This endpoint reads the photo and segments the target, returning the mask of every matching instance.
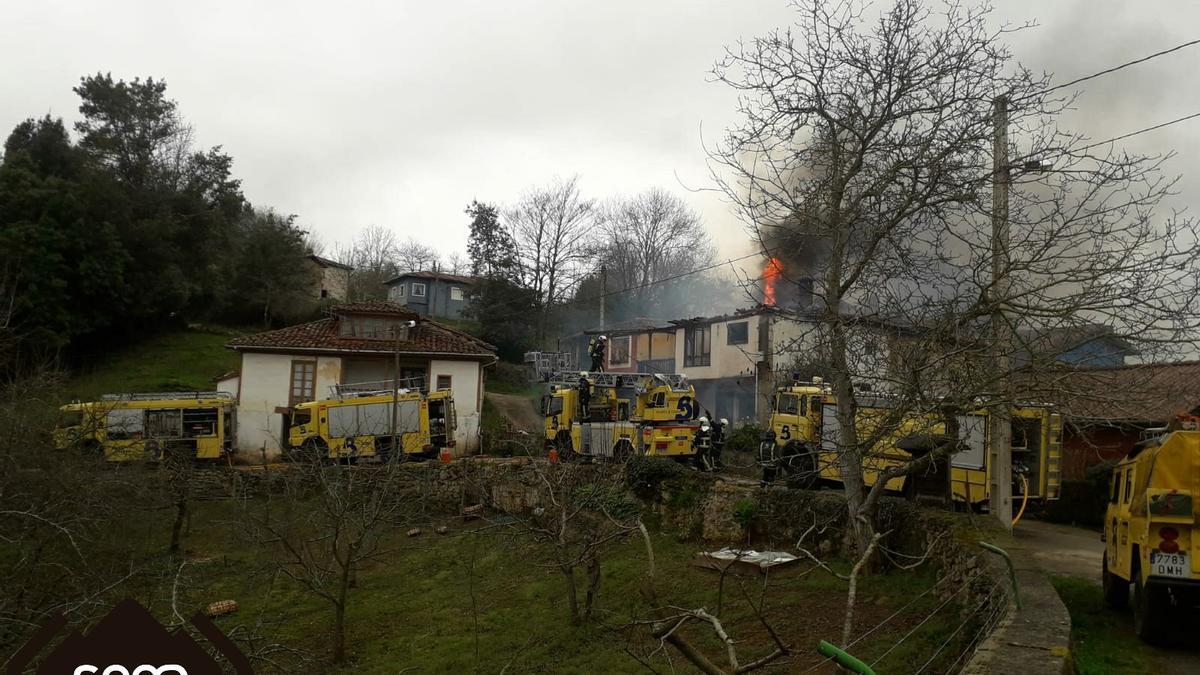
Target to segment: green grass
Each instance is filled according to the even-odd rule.
[[[654,645],[643,635],[615,629],[635,617],[645,618],[648,606],[641,593],[647,568],[644,545],[637,537],[620,544],[604,558],[596,625],[576,627],[567,624],[561,574],[547,565],[549,551],[502,529],[477,532],[449,517],[450,535],[437,536],[428,525],[420,538],[405,538],[402,526],[387,534],[384,548],[391,551],[359,572],[348,615],[348,649],[352,658],[341,672],[394,673],[408,668],[427,673],[497,672],[511,662],[508,672],[619,673],[643,670],[624,648],[649,651]],[[234,625],[262,625],[267,639],[312,652],[322,664],[328,656],[329,605],[267,569],[265,554],[239,537],[238,503],[199,503],[185,547],[190,557],[209,561],[188,566],[182,612],[222,598],[238,600],[238,613],[218,620],[227,631]],[[845,583],[821,573],[772,576],[766,606],[771,622],[796,653],[786,661],[763,671],[769,673],[795,672],[818,662],[814,649],[819,639],[839,640],[845,600]],[[705,546],[664,534],[653,534],[660,597],[677,606],[717,608],[717,574],[692,566],[693,556]],[[864,578],[860,584],[856,634],[875,625],[936,581],[931,569],[909,573],[892,573]],[[722,618],[745,660],[765,654],[772,645],[732,576],[724,590]],[[859,645],[855,655],[875,658],[911,629],[936,603],[928,596]],[[956,622],[948,615],[945,621],[931,621],[879,666],[896,671],[922,655],[917,646],[939,645]],[[708,654],[723,661],[723,649],[708,629],[689,625],[685,635]],[[758,602],[757,579],[743,579],[748,595]],[[672,669],[661,653],[650,660],[661,673]],[[166,593],[155,613],[171,615]],[[834,568],[845,572],[849,564],[835,561]]]
[[[71,399],[90,400],[106,393],[153,391],[212,390],[215,386],[213,378],[238,367],[240,362],[238,354],[224,347],[237,333],[212,329],[194,329],[186,331],[157,335],[100,358],[66,384],[65,392]]]
[[[1137,638],[1132,629],[1132,620],[1128,613],[1119,612],[1108,607],[1104,602],[1101,588],[1093,583],[1076,578],[1058,576],[1050,579],[1070,613],[1072,625],[1073,655],[1077,672],[1083,675],[1117,675],[1158,672],[1154,658],[1148,652],[1148,647]]]

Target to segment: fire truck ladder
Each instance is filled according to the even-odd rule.
[[[165,400],[182,400],[221,399],[232,400],[233,396],[230,392],[216,391],[175,391],[173,392],[152,392],[105,394],[101,396],[101,401],[142,401]]]
[[[686,375],[680,374],[615,373],[601,372],[558,371],[552,374],[549,380],[550,384],[561,386],[576,386],[582,376],[594,387],[611,388],[633,388],[645,391],[658,384],[665,384],[676,390],[684,390],[688,388]]]

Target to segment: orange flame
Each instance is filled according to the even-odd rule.
[[[763,271],[764,292],[763,299],[763,304],[773,306],[776,304],[776,287],[777,281],[782,273],[782,261],[775,257],[770,257]]]

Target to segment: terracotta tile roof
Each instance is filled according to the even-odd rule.
[[[380,353],[393,354],[396,347],[394,340],[339,336],[338,331],[338,318],[332,317],[281,329],[239,337],[227,343],[226,347],[236,350],[269,351],[278,353],[301,352]],[[409,333],[409,338],[399,344],[400,354],[434,354],[457,355],[474,359],[494,356],[495,347],[468,334],[424,318]]]
[[[356,314],[377,315],[396,316],[416,320],[420,315],[404,305],[387,301],[361,301],[334,305],[329,311],[334,314]]]
[[[1110,368],[1062,368],[1043,372],[1023,384],[1023,396],[1056,404],[1066,416],[1080,420],[1107,420],[1121,422],[1167,422],[1179,414],[1190,412],[1200,406],[1200,361],[1164,364],[1139,364]]]

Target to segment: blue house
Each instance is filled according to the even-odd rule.
[[[468,293],[475,280],[471,277],[435,271],[418,271],[404,273],[384,282],[388,290],[387,296],[389,301],[406,306],[413,311],[425,316],[457,319],[462,317],[468,301]]]
[[[1020,367],[1030,363],[1032,352],[1042,362],[1050,360],[1073,365],[1100,368],[1113,368],[1125,366],[1127,357],[1137,353],[1130,343],[1114,333],[1110,327],[1099,324],[1086,323],[1081,325],[1057,328],[1041,333],[1019,331],[1018,336],[1021,347],[1014,356],[1014,365]]]

